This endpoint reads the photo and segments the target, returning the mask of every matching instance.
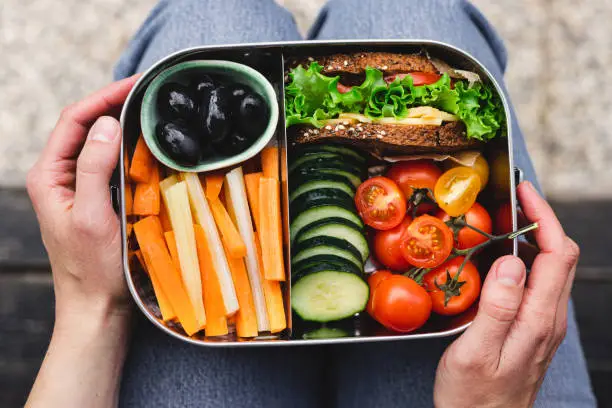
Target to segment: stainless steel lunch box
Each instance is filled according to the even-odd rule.
[[[140,105],[145,89],[154,77],[167,68],[179,62],[198,59],[225,59],[241,61],[255,54],[260,54],[276,60],[269,72],[262,72],[274,85],[282,113],[284,110],[284,71],[283,56],[314,56],[332,53],[346,53],[362,51],[388,51],[402,53],[425,52],[446,62],[455,68],[474,71],[485,81],[493,85],[501,97],[507,118],[507,139],[493,147],[508,156],[510,188],[504,200],[510,201],[513,211],[512,220],[515,229],[517,224],[515,188],[520,178],[520,171],[514,168],[512,144],[513,131],[508,102],[500,86],[486,68],[471,55],[453,46],[441,42],[425,40],[365,40],[345,41],[331,41],[283,42],[194,47],[177,52],[159,61],[144,73],[128,96],[121,114],[121,124],[123,131],[119,179],[114,187],[118,191],[119,211],[122,226],[124,271],[130,292],[139,308],[152,323],[173,337],[196,345],[221,347],[280,346],[371,342],[443,337],[455,335],[466,329],[472,322],[477,309],[476,305],[462,314],[451,318],[434,317],[419,330],[408,334],[396,334],[386,330],[365,315],[351,321],[327,326],[334,328],[339,337],[328,338],[306,339],[307,327],[291,327],[290,284],[289,279],[284,286],[289,328],[279,335],[263,336],[253,339],[237,339],[232,333],[223,337],[208,338],[202,335],[188,337],[178,325],[164,323],[160,318],[159,310],[150,284],[142,272],[131,270],[128,254],[133,242],[126,235],[126,226],[130,219],[126,216],[124,191],[128,182],[124,158],[132,153],[140,132]],[[281,154],[283,211],[285,240],[285,257],[287,261],[287,271],[290,271],[288,230],[287,149],[288,144],[283,115],[280,115],[276,142],[280,148]],[[516,239],[511,250],[513,254],[517,255],[517,244]]]

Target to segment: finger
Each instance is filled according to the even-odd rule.
[[[518,243],[518,255],[524,263],[528,269],[532,268],[534,262],[536,258],[540,251],[536,246],[530,243],[519,240]]]
[[[465,346],[464,352],[475,353],[479,355],[486,353],[482,358],[488,360],[490,364],[497,364],[505,341],[518,313],[522,299],[526,274],[526,268],[520,259],[513,256],[505,256],[495,262],[486,278],[482,289],[478,312],[472,324],[461,338],[461,344]]]
[[[114,216],[110,199],[110,192],[109,183],[113,172],[117,164],[119,155],[121,138],[121,130],[118,121],[111,117],[103,116],[96,121],[90,131],[83,149],[78,158],[77,163],[76,189],[72,214],[77,228],[90,229],[102,229],[100,223],[105,224],[111,216]]]
[[[576,263],[571,269],[565,286],[559,301],[555,327],[555,332],[559,345],[565,336],[567,328],[567,316],[569,303],[577,266]],[[566,252],[571,253],[578,260],[580,251],[579,247],[573,240],[568,237],[566,241]]]
[[[518,228],[526,227],[526,226],[530,224],[521,208],[517,208],[517,222]],[[534,246],[537,246],[534,231],[530,231],[523,235],[527,241],[528,242]]]
[[[92,123],[100,116],[107,114],[123,104],[134,84],[138,80],[139,74],[111,84],[64,110],[43,152],[40,160],[43,166],[62,160],[75,158],[84,142],[88,130]]]
[[[536,240],[541,252],[535,258],[527,285],[528,291],[530,295],[528,309],[537,313],[543,312],[553,313],[557,311],[550,305],[557,305],[567,281],[571,269],[576,260],[572,256],[572,254],[566,252],[566,235],[561,225],[550,206],[536,191],[530,183],[526,182],[520,185],[517,192],[526,217],[531,222],[537,222],[540,226],[535,232]]]

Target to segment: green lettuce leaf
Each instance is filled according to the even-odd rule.
[[[298,124],[307,124],[317,127],[322,127],[327,119],[337,118],[340,113],[362,113],[371,118],[393,117],[399,119],[406,117],[409,108],[421,106],[431,106],[456,115],[466,124],[467,137],[484,141],[489,140],[502,133],[505,118],[503,106],[497,94],[490,86],[480,83],[475,83],[470,87],[466,82],[458,81],[452,86],[450,77],[445,74],[435,84],[414,86],[412,77],[396,78],[390,85],[384,81],[382,72],[369,66],[365,71],[365,79],[361,85],[355,86],[347,93],[340,93],[337,88],[339,76],[331,77],[321,74],[322,66],[313,61],[306,70],[301,65],[291,70],[289,74],[291,81],[285,88],[286,127]]]

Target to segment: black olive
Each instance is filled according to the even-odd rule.
[[[207,112],[206,109],[202,109],[203,129],[207,132],[211,142],[216,143],[223,142],[232,130],[232,120],[231,95],[228,88],[223,86],[219,86],[211,92]]]
[[[215,82],[211,76],[207,75],[201,75],[192,80],[190,83],[191,88],[195,90],[199,94],[206,93],[210,93],[216,86]]]
[[[158,123],[156,130],[157,137],[161,147],[168,155],[171,158],[180,164],[189,166],[198,164],[201,154],[201,146],[200,139],[195,132],[183,123]]]
[[[169,121],[176,119],[192,120],[197,117],[198,108],[195,95],[189,88],[180,84],[170,82],[162,85],[158,91],[157,102],[158,111],[161,117]]]
[[[240,104],[238,117],[240,130],[247,136],[254,139],[262,135],[268,125],[269,119],[269,115],[268,106],[260,95],[256,93],[248,93],[242,100]]]
[[[234,131],[221,143],[216,143],[214,147],[216,151],[223,155],[230,156],[238,154],[242,152],[248,148],[252,143],[251,139],[244,135],[238,132]]]

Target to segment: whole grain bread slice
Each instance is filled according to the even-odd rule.
[[[413,72],[417,72],[438,73],[437,67],[425,56],[417,54],[404,54],[384,52],[361,52],[350,54],[336,54],[324,56],[293,59],[289,61],[287,65],[290,69],[301,65],[307,69],[311,62],[316,61],[323,67],[322,73],[329,75],[340,75],[344,74],[357,75],[363,74],[366,67],[376,68],[387,74]]]
[[[441,126],[431,125],[400,125],[368,123],[327,125],[319,129],[309,126],[293,126],[287,129],[289,142],[293,144],[304,144],[324,142],[336,142],[348,144],[372,152],[381,156],[395,154],[446,153],[463,150],[477,148],[482,144],[476,140],[466,139],[464,122],[445,122]]]

